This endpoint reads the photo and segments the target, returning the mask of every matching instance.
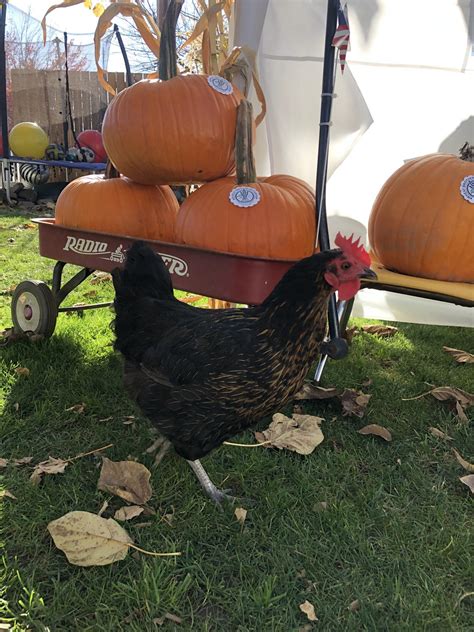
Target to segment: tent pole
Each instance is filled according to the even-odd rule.
[[[326,209],[326,187],[329,147],[329,128],[331,124],[331,116],[333,97],[335,73],[336,53],[335,48],[332,43],[337,24],[337,12],[340,0],[327,0],[326,32],[325,37],[323,71],[322,85],[318,155],[316,179],[316,203],[317,241],[321,250],[328,250],[330,246]],[[322,352],[327,354],[334,358],[344,357],[347,353],[347,344],[340,337],[338,313],[334,292],[330,297],[328,319],[330,340],[324,346]]]
[[[1,155],[7,159],[9,156],[8,127],[7,97],[6,88],[6,61],[5,40],[6,24],[7,0],[0,0],[0,84],[0,107],[1,129],[3,145]]]

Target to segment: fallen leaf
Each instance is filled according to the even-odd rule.
[[[373,381],[371,378],[368,378],[360,384],[365,387],[372,385]]]
[[[472,493],[474,493],[474,474],[471,474],[464,476],[459,479],[463,484],[467,485]]]
[[[97,514],[100,518],[103,514],[107,509],[109,505],[108,501],[104,501],[98,513]]]
[[[392,436],[390,432],[386,428],[381,426],[377,424],[370,424],[365,426],[357,431],[359,434],[366,435],[372,435],[377,436],[382,438],[388,442],[392,441]]]
[[[110,416],[105,418],[101,418],[97,421],[102,422],[107,422],[113,420],[113,416]]]
[[[0,458],[0,468],[6,468],[9,462],[10,461],[4,458]]]
[[[431,434],[436,437],[447,440],[452,440],[454,439],[442,431],[435,427],[431,427],[428,429]]]
[[[474,464],[472,464],[465,460],[460,454],[457,450],[453,449],[453,451],[457,460],[463,468],[467,471],[471,473],[474,473]]]
[[[414,397],[401,400],[404,401],[411,401],[419,399],[427,395],[431,395],[440,401],[458,401],[462,407],[466,407],[474,405],[474,395],[471,394],[459,388],[447,386],[443,386],[441,387],[436,387],[431,390]]]
[[[455,406],[457,414],[458,419],[464,423],[468,423],[469,420],[462,406],[459,401],[456,401]]]
[[[152,619],[152,622],[157,625],[161,626],[168,620],[179,625],[180,624],[182,623],[182,619],[176,615],[174,615],[170,613],[167,613],[161,617]]]
[[[30,477],[30,481],[37,486],[42,480],[43,474],[55,474],[64,473],[65,469],[69,462],[61,459],[57,459],[53,457],[49,457],[48,460],[42,462],[36,465],[34,471]]]
[[[133,524],[134,528],[143,528],[148,527],[152,525],[152,522],[144,522],[140,523],[135,523]]]
[[[17,500],[16,496],[13,495],[9,490],[5,489],[5,490],[0,491],[0,499],[7,497],[8,498],[15,500]]]
[[[85,411],[86,407],[86,403],[81,403],[72,406],[66,409],[66,412],[73,412],[77,414],[81,414]]]
[[[247,514],[247,510],[243,508],[239,507],[237,507],[234,512],[234,514],[238,522],[242,525],[243,525],[246,519]]]
[[[362,393],[351,389],[344,389],[343,393],[339,397],[342,405],[344,417],[354,415],[360,418],[364,416],[369,401],[372,395]]]
[[[335,387],[327,388],[322,387],[318,386],[312,382],[305,382],[303,386],[299,392],[293,398],[297,400],[318,399],[327,399],[335,397],[341,394],[341,389]]]
[[[308,455],[323,441],[324,436],[319,426],[324,419],[315,416],[307,415],[294,415],[292,419],[280,413],[273,414],[273,420],[269,427],[261,433],[254,433],[258,442],[269,441],[269,446],[281,449],[288,449],[296,452],[300,454]]]
[[[98,489],[112,493],[135,505],[143,505],[151,498],[152,490],[149,481],[151,474],[149,470],[143,465],[134,461],[124,461],[114,462],[104,457],[98,485]]]
[[[128,544],[134,542],[124,529],[112,519],[105,519],[91,513],[82,511],[72,511],[58,519],[50,522],[47,526],[57,548],[63,551],[71,564],[82,566],[99,566],[109,564],[124,559],[128,552]]]
[[[15,370],[15,372],[19,375],[26,376],[26,377],[30,375],[30,371],[28,368],[24,367],[17,367]]]
[[[458,363],[474,363],[474,354],[464,351],[444,346],[443,345],[443,350],[453,357]]]
[[[17,401],[16,403],[14,403],[13,407],[16,413],[17,411],[18,413],[20,406],[20,405]]]
[[[94,285],[110,281],[112,280],[112,276],[108,273],[100,271],[97,271],[93,273],[92,277],[93,277],[90,281],[90,283]]]
[[[398,328],[396,327],[385,325],[367,325],[362,327],[361,326],[362,331],[369,334],[376,335],[380,337],[384,337],[385,338],[394,336],[398,332]]]
[[[126,506],[121,508],[116,511],[114,515],[114,519],[124,521],[130,520],[144,512],[144,508],[136,505]]]
[[[299,609],[306,615],[309,621],[318,621],[317,617],[316,616],[314,607],[307,599],[306,601],[299,605]]]
[[[356,326],[351,326],[353,327],[346,328],[342,335],[349,345],[351,344],[354,337],[356,335],[359,333],[359,328]]]
[[[349,604],[348,609],[351,612],[357,612],[360,608],[360,603],[358,599],[356,599]]]
[[[322,501],[317,503],[313,506],[314,511],[319,512],[327,510],[328,504],[326,501]]]
[[[88,298],[92,298],[96,297],[98,293],[97,290],[93,289],[86,292],[84,292],[84,296]]]

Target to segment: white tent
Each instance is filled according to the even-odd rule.
[[[351,46],[344,75],[338,68],[332,118],[327,205],[331,235],[338,230],[367,237],[367,222],[375,196],[387,178],[408,159],[437,151],[455,153],[466,140],[474,141],[474,66],[472,52],[474,0],[348,0]],[[268,113],[258,132],[256,158],[260,175],[284,171],[302,178],[314,186],[315,180],[327,0],[236,0],[233,40],[235,45],[246,45],[256,51],[259,75],[267,99]],[[369,317],[424,323],[474,326],[473,310],[448,304],[365,289],[359,294],[354,314]]]

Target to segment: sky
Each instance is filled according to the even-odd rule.
[[[62,31],[66,30],[70,33],[93,33],[97,23],[97,19],[91,11],[85,8],[83,4],[63,9],[58,9],[54,11],[47,17],[47,24]],[[31,10],[31,15],[40,21],[49,7],[54,4],[58,3],[53,0],[10,0],[9,4],[17,7],[27,13]]]

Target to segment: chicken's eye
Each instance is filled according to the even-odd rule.
[[[344,270],[348,270],[351,266],[351,263],[346,261],[341,264],[341,268]]]

